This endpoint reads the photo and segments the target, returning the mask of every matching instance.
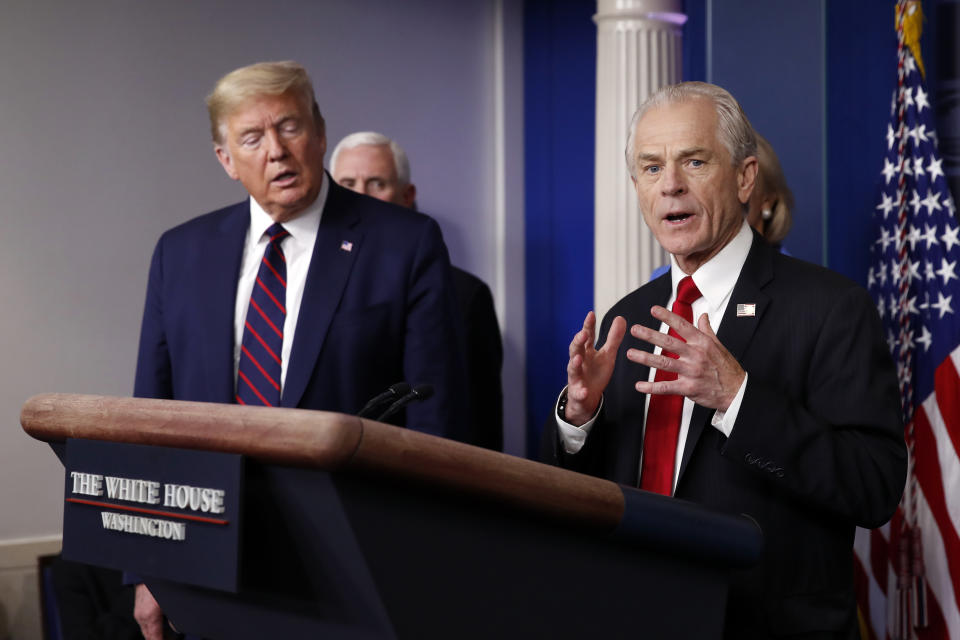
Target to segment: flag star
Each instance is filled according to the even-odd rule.
[[[919,195],[915,188],[912,192],[912,198],[909,204],[913,209],[913,214],[916,215],[918,214],[922,205],[920,196]]]
[[[887,134],[886,134],[888,146],[888,150],[891,150],[895,141],[896,137],[892,126],[889,122],[887,125]]]
[[[906,312],[912,314],[919,315],[919,311],[916,305],[916,296],[908,298]]]
[[[903,169],[902,170],[905,175],[912,176],[913,174],[913,167],[911,162],[907,159],[902,160],[898,167]]]
[[[907,241],[911,244],[911,251],[915,250],[916,242],[921,239],[921,232],[919,228],[911,224],[907,237]]]
[[[890,270],[890,274],[891,282],[894,287],[898,286],[901,279],[901,272],[898,263],[895,261],[891,261]],[[893,311],[894,307],[891,308]]]
[[[891,317],[896,317],[899,305],[896,297],[894,294],[890,294],[889,301],[889,308]]]
[[[879,280],[881,287],[885,286],[887,278],[885,264],[881,262],[878,265],[878,272],[876,276]]]
[[[905,56],[904,64],[906,73],[908,74],[916,71],[916,66],[915,61],[912,55],[908,51]]]
[[[930,280],[935,279],[936,276],[933,265],[930,261],[925,261],[925,280]],[[925,306],[921,306],[921,308],[925,308]]]
[[[939,175],[942,177],[945,175],[942,169],[943,158],[938,159],[931,153],[929,165],[928,163],[927,170],[929,173],[931,182],[935,181]]]
[[[924,175],[923,161],[923,157],[913,157],[914,167],[914,173],[917,177]]]
[[[920,124],[909,130],[907,135],[914,139],[914,147],[919,146],[920,142],[929,140],[926,130],[926,124]]]
[[[892,232],[886,227],[881,227],[881,237],[876,240],[876,244],[882,245],[882,252],[886,252],[887,248],[890,243],[894,241],[894,237]]]
[[[893,353],[896,347],[896,339],[892,331],[889,331],[887,337],[888,348],[891,353]],[[898,367],[899,369],[899,364]]]
[[[909,87],[904,87],[904,100],[907,107],[913,106],[914,102],[912,94],[912,89]]]
[[[897,167],[886,157],[884,160],[884,167],[882,171],[885,178],[885,183],[889,184],[891,179],[893,178],[897,171]]]
[[[902,350],[912,351],[914,344],[914,335],[912,331],[907,330],[903,330],[901,333],[901,339],[900,341]]]
[[[929,250],[933,244],[939,244],[936,235],[936,226],[925,225],[926,229],[924,234],[921,237],[922,240],[926,241],[927,244],[926,249]]]
[[[877,308],[878,314],[881,320],[885,317],[885,306],[881,300],[876,304]]]
[[[940,312],[939,318],[942,319],[945,314],[954,312],[951,306],[952,295],[944,297],[942,293],[937,291],[938,301],[931,306]]]
[[[960,239],[958,239],[958,234],[960,234],[960,227],[951,227],[948,222],[945,226],[945,232],[940,238],[945,247],[945,252],[950,252],[956,244],[960,244]]]
[[[867,288],[870,289],[875,285],[876,281],[875,281],[873,268],[872,266],[868,269],[867,280]]]
[[[941,259],[941,267],[935,273],[943,278],[943,284],[946,285],[951,278],[958,279],[958,277],[955,272],[957,261],[949,262],[944,258]]]
[[[908,261],[908,270],[907,274],[908,280],[911,284],[915,279],[920,280],[922,279],[919,272],[919,268],[920,264],[919,260],[915,261]]]
[[[940,196],[940,192],[933,192],[928,188],[927,197],[922,200],[922,205],[927,207],[928,210],[927,215],[932,215],[934,209],[938,210],[942,210],[942,206],[939,200]]]
[[[928,351],[932,343],[932,335],[925,326],[921,326],[921,333],[920,337],[916,338],[916,341],[924,346],[924,352]]]
[[[930,107],[930,104],[927,99],[928,94],[924,92],[922,86],[917,86],[916,92],[915,101],[918,113],[922,112],[924,107]]]

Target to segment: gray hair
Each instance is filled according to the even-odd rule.
[[[335,175],[337,159],[341,151],[363,146],[389,146],[393,158],[399,186],[403,187],[410,184],[411,176],[409,162],[406,154],[400,145],[385,135],[371,131],[363,131],[350,134],[338,142],[331,155],[329,166],[330,173]]]
[[[727,149],[735,166],[740,165],[747,157],[756,155],[757,143],[753,128],[740,105],[730,93],[717,85],[701,82],[685,82],[660,88],[643,102],[636,111],[631,119],[625,153],[627,166],[631,176],[636,179],[636,165],[635,138],[637,126],[641,118],[651,109],[698,99],[707,99],[713,102],[718,118],[718,135],[721,142]]]
[[[291,92],[300,97],[304,104],[312,113],[318,133],[324,133],[324,121],[316,102],[312,83],[304,67],[295,61],[281,61],[279,62],[261,62],[234,70],[222,77],[215,85],[213,90],[206,100],[210,122],[212,139],[218,144],[223,144],[224,120],[234,111],[251,98],[265,95],[276,96]]]

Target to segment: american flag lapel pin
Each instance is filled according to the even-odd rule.
[[[353,243],[349,241],[345,240],[344,239],[341,243],[340,247],[340,251],[351,252],[353,248]]]
[[[736,311],[737,317],[755,317],[756,313],[756,303],[747,303],[745,304],[737,304]]]

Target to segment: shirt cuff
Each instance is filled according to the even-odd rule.
[[[731,435],[744,395],[747,383],[748,375],[745,371],[744,379],[740,386],[736,395],[726,411],[716,410],[711,421],[711,425],[721,431],[728,439]]]
[[[559,396],[556,404],[554,413],[560,439],[564,449],[567,454],[576,454],[581,450],[585,443],[586,439],[602,408],[603,404],[603,397],[601,396],[600,402],[596,411],[589,421],[578,427],[567,422],[559,415],[559,406],[567,391],[566,386]]]

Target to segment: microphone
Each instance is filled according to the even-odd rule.
[[[368,418],[380,410],[389,403],[409,393],[411,389],[408,383],[401,381],[390,386],[383,392],[374,397],[366,403],[362,409],[358,412],[357,416],[363,418]]]
[[[404,395],[392,403],[376,420],[383,421],[390,417],[409,404],[414,401],[422,401],[427,399],[434,394],[434,387],[429,384],[419,384],[411,389]]]

